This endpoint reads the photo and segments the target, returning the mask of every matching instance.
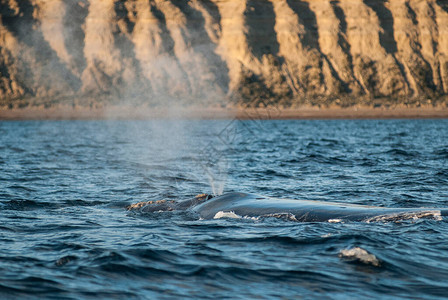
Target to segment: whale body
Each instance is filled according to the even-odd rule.
[[[247,193],[232,192],[220,196],[214,197],[205,194],[199,195],[192,199],[184,201],[176,202],[172,201],[168,202],[159,201],[145,205],[138,204],[132,205],[127,209],[132,210],[137,209],[142,212],[167,211],[190,209],[204,219],[211,219],[229,215],[240,217],[285,217],[294,221],[305,222],[374,221],[390,221],[423,218],[434,218],[438,219],[448,215],[448,208],[388,208],[382,207],[319,201],[276,198]]]

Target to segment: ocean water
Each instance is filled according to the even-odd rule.
[[[219,194],[232,191],[257,193],[268,196],[394,207],[448,207],[448,120],[250,120],[152,121],[46,121],[0,122],[0,299],[74,299],[95,298],[142,299],[201,298],[208,299],[323,298],[336,299],[359,298],[448,298],[448,223],[446,219],[417,219],[395,222],[300,223],[276,218],[226,218],[202,220],[191,211],[161,212],[142,214],[128,212],[124,207],[135,202],[164,199],[183,200],[201,193]]]

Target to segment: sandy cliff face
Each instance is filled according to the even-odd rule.
[[[358,104],[369,99],[391,98],[395,99],[434,98],[448,94],[448,2],[432,0],[204,0],[100,0],[0,0],[0,99],[17,99],[27,97],[51,99],[101,96],[116,101],[157,104],[179,101],[202,103],[246,102],[251,101],[268,103],[273,101],[286,105],[307,103],[320,99],[339,102],[345,98],[357,99]]]

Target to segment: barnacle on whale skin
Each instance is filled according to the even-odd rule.
[[[148,205],[155,204],[162,204],[167,203],[167,200],[163,199],[163,200],[152,201],[148,201],[138,202],[139,203],[132,204],[126,207],[127,211],[128,210],[140,209]],[[169,203],[173,203],[176,201],[169,201]]]
[[[213,196],[205,193],[202,193],[197,195],[192,199],[185,201],[180,201],[180,202],[172,200],[168,200],[146,201],[140,202],[127,206],[126,208],[128,211],[133,210],[148,210],[151,211],[151,209],[147,206],[154,204],[154,207],[158,207],[162,210],[169,211],[180,209],[186,209],[192,206],[197,205],[209,199],[213,198]],[[155,206],[158,205],[163,205],[164,206]],[[147,209],[144,208],[148,207]]]
[[[196,199],[200,201],[208,200],[212,198],[213,198],[213,196],[205,193],[201,193],[203,194],[199,194],[194,197]]]
[[[151,201],[143,201],[145,202],[140,202],[133,204],[130,205],[125,208],[128,210],[139,209],[147,205],[153,204],[155,202]]]

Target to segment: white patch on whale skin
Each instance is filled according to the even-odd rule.
[[[275,213],[271,214],[266,214],[261,216],[261,217],[266,218],[270,218],[270,217],[287,220],[297,222],[299,221],[294,214],[288,213]]]
[[[353,247],[355,248],[341,250],[339,254],[339,257],[348,259],[352,261],[356,261],[373,266],[378,267],[380,266],[380,262],[376,257],[376,256],[359,247]]]
[[[242,217],[236,214],[232,211],[224,212],[226,211],[220,211],[218,212],[217,212],[213,218],[214,219],[227,218],[231,218],[238,219]]]
[[[259,217],[254,217],[248,216],[244,216],[243,219],[254,220],[252,221],[257,221],[261,218]]]
[[[342,223],[342,220],[340,219],[330,219],[326,222],[333,223]]]
[[[438,221],[443,220],[443,219],[441,215],[441,211],[436,210],[434,211],[409,212],[395,214],[385,215],[376,216],[371,218],[366,219],[365,222],[369,223],[372,222],[399,222],[407,220],[411,220],[415,221],[416,220],[425,218],[428,219],[433,219]]]

